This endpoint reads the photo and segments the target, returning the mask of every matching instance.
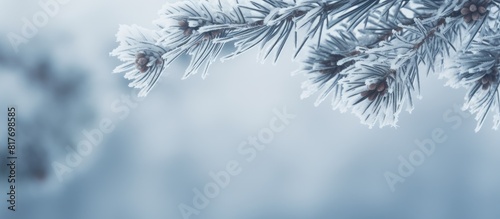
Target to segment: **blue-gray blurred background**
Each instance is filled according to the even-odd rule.
[[[277,64],[259,64],[256,60],[257,51],[253,51],[227,62],[214,64],[207,79],[203,80],[197,75],[185,80],[180,80],[188,59],[182,59],[175,63],[150,94],[130,108],[130,113],[122,120],[112,109],[113,103],[133,94],[122,76],[110,73],[120,62],[108,54],[116,47],[115,36],[120,24],[136,24],[150,29],[164,0],[121,1],[73,0],[61,6],[60,11],[25,44],[20,45],[18,54],[14,51],[7,38],[9,32],[20,34],[24,18],[32,19],[33,15],[42,10],[36,0],[0,0],[0,133],[1,138],[0,159],[0,219],[139,219],[182,218],[178,206],[182,203],[192,206],[193,188],[201,189],[211,181],[209,171],[222,171],[229,160],[238,160],[243,170],[210,202],[209,206],[190,218],[230,219],[324,219],[500,219],[500,133],[490,129],[492,123],[487,123],[480,132],[474,133],[475,123],[473,117],[466,118],[452,110],[462,104],[465,91],[448,88],[435,75],[423,80],[423,99],[418,101],[412,114],[402,112],[398,128],[369,128],[360,124],[354,114],[332,111],[328,102],[314,108],[314,98],[300,100],[302,76],[289,76],[299,65],[291,60],[291,49],[286,50]],[[66,146],[73,147],[85,137],[80,132],[98,127],[101,119],[111,119],[115,127],[79,166],[59,180],[52,166],[54,162],[65,163]],[[397,172],[400,156],[407,157],[418,148],[414,141],[430,138],[434,129],[443,129],[447,138],[404,183],[397,183],[393,193],[384,178],[386,171]],[[6,109],[10,105],[17,105],[18,113],[18,168],[16,213],[7,210]],[[297,116],[252,162],[246,162],[237,150],[239,144],[268,126],[274,115],[272,110],[284,108]],[[447,115],[456,118],[451,122]]]

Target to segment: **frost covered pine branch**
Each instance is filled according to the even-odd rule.
[[[191,58],[183,77],[185,79],[201,70],[203,79],[208,75],[210,65],[219,59],[223,61],[235,58],[253,48],[258,49],[260,61],[271,59],[276,63],[290,40],[295,49],[294,60],[300,53],[302,66],[295,73],[304,74],[308,79],[303,84],[303,99],[317,93],[316,105],[331,97],[334,109],[345,111],[350,110],[369,126],[396,126],[399,115],[404,109],[411,111],[414,107],[414,99],[420,96],[420,78],[434,72],[448,79],[448,86],[468,88],[464,109],[476,114],[478,124],[476,131],[480,129],[488,114],[494,114],[494,128],[500,127],[500,103],[499,90],[500,78],[498,74],[500,37],[498,30],[500,0],[293,0],[188,0],[165,5],[159,12],[160,18],[154,22],[157,28],[150,30],[136,26],[121,26],[117,38],[120,46],[110,54],[125,62],[114,70],[115,73],[125,73],[125,78],[132,80],[129,86],[141,89],[140,95],[145,96],[174,61],[185,54]],[[228,43],[234,44],[234,51],[219,58],[223,48]]]

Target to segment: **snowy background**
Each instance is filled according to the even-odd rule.
[[[0,0],[0,97],[1,144],[0,153],[0,218],[29,219],[136,219],[183,218],[177,206],[182,203],[192,206],[193,188],[201,189],[212,180],[208,172],[223,170],[229,160],[239,160],[242,170],[199,215],[190,218],[231,219],[297,219],[301,218],[376,219],[500,219],[500,135],[487,123],[479,133],[474,132],[476,123],[472,117],[464,118],[454,111],[454,105],[461,105],[465,91],[443,87],[444,82],[433,75],[423,81],[423,99],[418,101],[412,114],[401,113],[399,128],[370,129],[360,124],[357,116],[332,110],[327,102],[314,108],[314,98],[300,100],[302,76],[289,76],[299,65],[290,61],[291,51],[287,49],[277,65],[257,63],[255,50],[228,62],[214,64],[207,79],[203,81],[198,75],[180,81],[188,59],[176,63],[147,97],[137,103],[123,120],[112,109],[113,103],[132,93],[122,75],[110,74],[119,61],[108,53],[117,46],[115,35],[120,24],[136,24],[150,29],[164,0],[123,1],[71,0],[26,44],[20,45],[18,54],[14,52],[6,36],[9,32],[20,33],[24,17],[30,18],[41,9],[36,0]],[[66,146],[73,146],[83,139],[82,130],[96,129],[103,118],[111,119],[115,127],[79,166],[59,181],[52,166],[53,162],[65,163]],[[6,107],[15,104],[18,109],[18,178],[17,211],[13,213],[7,210],[6,131]],[[400,156],[407,157],[419,147],[413,142],[433,137],[432,132],[439,127],[445,132],[448,140],[436,146],[435,152],[402,183],[398,183],[393,193],[384,178],[385,171],[397,172]],[[268,126],[274,110],[284,108],[297,116],[250,164],[237,151],[239,144]]]

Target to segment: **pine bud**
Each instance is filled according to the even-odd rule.
[[[137,66],[138,70],[140,70],[141,73],[144,73],[148,71],[146,70],[150,69],[146,66]]]
[[[461,10],[461,14],[464,15],[466,15],[470,13],[470,12],[469,8],[462,8]]]
[[[478,12],[474,12],[472,15],[472,20],[476,21],[480,19],[480,14]]]
[[[141,52],[140,52],[136,54],[136,58],[141,58],[146,56],[145,53]]]
[[[488,90],[490,86],[490,84],[483,84],[482,87],[483,90]]]
[[[481,6],[478,8],[479,13],[484,14],[488,11],[487,10],[485,7]]]
[[[464,21],[467,23],[471,23],[472,19],[472,16],[471,15],[467,15],[464,17]]]
[[[188,28],[183,31],[185,32],[183,32],[185,36],[189,36],[192,35],[193,31],[191,28]]]
[[[386,82],[384,81],[385,82],[381,82],[377,87],[377,91],[379,92],[383,92],[386,88]]]
[[[378,95],[378,93],[377,92],[373,92],[369,97],[368,99],[371,101],[375,100]]]
[[[485,77],[487,76],[483,77],[481,80],[481,82],[484,86],[484,84],[488,84],[489,82],[489,80]]]
[[[178,20],[178,25],[181,27],[187,27],[188,25],[188,23],[184,20],[180,20],[179,22]]]
[[[136,62],[138,65],[142,66],[147,64],[148,62],[147,58],[143,57],[139,58],[138,58]]]
[[[477,6],[475,4],[471,4],[469,8],[469,9],[471,12],[475,12],[477,10]]]
[[[366,97],[370,95],[370,91],[363,91],[362,93],[361,91],[361,96],[364,97]]]

